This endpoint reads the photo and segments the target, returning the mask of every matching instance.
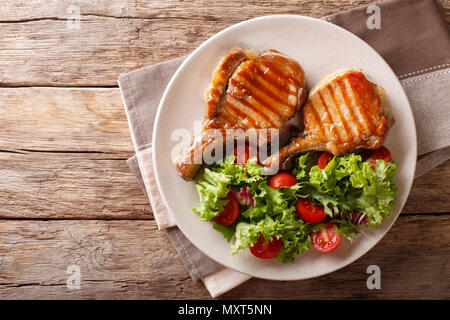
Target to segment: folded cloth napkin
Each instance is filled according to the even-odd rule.
[[[416,178],[450,158],[450,137],[447,133],[450,128],[450,105],[448,97],[450,78],[450,40],[446,22],[441,14],[440,7],[432,0],[389,0],[331,15],[324,18],[328,22],[338,25],[355,34],[372,46],[390,65],[400,80],[409,99],[415,118],[417,130],[419,158],[416,171]],[[194,280],[201,279],[213,298],[250,279],[250,276],[224,267],[207,257],[194,246],[189,241],[176,226],[175,220],[164,205],[159,193],[153,173],[152,150],[152,133],[155,115],[163,92],[171,77],[186,57],[182,57],[177,59],[144,68],[120,76],[119,83],[136,153],[128,162],[140,185],[149,198],[156,222],[160,230],[165,230],[177,251],[184,266]]]

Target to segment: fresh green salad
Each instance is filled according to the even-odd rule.
[[[342,237],[352,240],[363,225],[378,226],[384,218],[392,214],[397,193],[393,180],[397,167],[390,159],[390,153],[384,146],[367,156],[351,153],[341,156],[333,156],[327,152],[321,153],[312,152],[303,154],[297,157],[293,170],[280,172],[273,176],[263,175],[261,166],[256,158],[248,159],[245,164],[235,163],[235,156],[228,156],[221,162],[204,169],[197,177],[195,183],[201,201],[193,210],[198,213],[201,220],[213,222],[213,228],[222,234],[231,245],[231,254],[236,254],[239,250],[247,248],[257,257],[266,259],[275,258],[283,262],[292,262],[296,254],[300,254],[312,246],[322,252],[330,252],[338,247]]]

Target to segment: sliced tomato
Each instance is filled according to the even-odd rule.
[[[376,160],[384,160],[385,162],[389,162],[391,158],[391,153],[386,147],[382,146],[378,149],[374,150],[364,150],[361,154],[362,157],[364,161],[368,162],[372,169],[374,169],[376,165]]]
[[[234,152],[233,153],[235,157],[235,164],[241,164],[245,165],[249,159],[254,157],[255,155],[257,158],[257,163],[261,165],[258,153],[256,149],[252,147],[247,144],[243,145],[239,145],[234,148]]]
[[[331,160],[333,159],[334,155],[328,152],[323,152],[319,158],[317,164],[319,168],[320,169],[324,169]]]
[[[295,176],[287,172],[280,172],[273,176],[272,176],[268,183],[272,188],[279,188],[287,186],[292,186],[298,183]]]
[[[342,237],[337,234],[337,228],[335,224],[330,222],[324,222],[321,226],[319,231],[310,233],[310,237],[314,248],[323,253],[327,253],[332,251],[336,249],[339,245],[341,241]]]
[[[226,197],[221,200],[229,200],[229,201],[222,212],[217,216],[213,218],[214,221],[221,225],[227,226],[233,224],[236,220],[238,218],[239,212],[239,205],[237,200],[235,196],[230,192]]]
[[[299,198],[296,205],[297,212],[300,218],[306,222],[312,223],[316,223],[320,222],[326,218],[327,214],[325,213],[323,205],[313,205],[309,199],[305,198],[306,199],[300,198]]]
[[[274,236],[272,236],[272,239],[266,242],[266,241],[262,234],[261,234],[258,239],[256,243],[250,248],[251,253],[257,257],[259,258],[266,259],[271,259],[275,257],[280,251],[282,247],[282,243],[281,239],[278,239]]]

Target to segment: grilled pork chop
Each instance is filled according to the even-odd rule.
[[[295,138],[278,152],[265,160],[263,164],[268,167],[280,164],[282,169],[286,169],[290,158],[300,153],[308,151],[327,151],[335,155],[341,155],[353,151],[358,148],[376,149],[380,147],[388,130],[391,120],[389,106],[383,88],[374,84],[368,80],[362,72],[353,70],[339,70],[322,79],[311,91],[303,110],[304,131],[299,137]]]
[[[200,168],[202,159],[198,158],[206,149],[225,142],[217,136],[221,135],[225,136],[227,129],[282,129],[287,121],[291,118],[306,99],[304,72],[298,63],[290,58],[274,50],[268,50],[261,53],[254,50],[243,50],[239,48],[233,48],[226,52],[217,65],[213,73],[213,77],[210,85],[205,92],[204,101],[206,108],[206,113],[201,132],[194,138],[192,144],[176,157],[174,164],[183,178],[187,180],[193,179]]]

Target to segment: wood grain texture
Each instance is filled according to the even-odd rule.
[[[147,199],[138,186],[125,160],[134,153],[126,117],[118,88],[93,88],[87,89],[65,88],[0,88],[0,104],[2,108],[0,115],[0,174],[3,178],[0,184],[0,217],[7,218],[84,219],[122,219],[126,218],[141,219],[149,219],[153,217]]]
[[[44,151],[87,152],[96,152],[104,154],[109,157],[121,157],[125,159],[134,153],[126,116],[119,90],[118,88],[40,88],[0,88],[0,103],[1,107],[0,118],[0,150],[13,151],[31,150]]]
[[[414,181],[407,201],[403,210],[403,213],[425,213],[429,212],[442,213],[450,213],[450,159],[443,164],[428,172]]]
[[[201,282],[192,282],[165,234],[157,230],[148,201],[139,188],[125,161],[134,152],[117,83],[118,75],[138,68],[188,54],[213,34],[235,23],[262,15],[290,13],[319,17],[370,3],[372,0],[314,0],[298,1],[276,0],[209,1],[191,0],[184,1],[170,0],[136,1],[125,0],[29,1],[0,1],[0,88],[0,144],[0,299],[208,299],[209,295]],[[386,298],[450,298],[449,277],[450,160],[442,165],[415,181],[408,202],[393,228],[379,244],[359,260],[344,269],[323,277],[299,282],[277,282],[254,279],[224,295],[224,299]],[[376,291],[366,289],[366,267],[372,264],[380,265],[382,272],[382,290]],[[81,267],[81,289],[71,291],[66,287],[67,269],[71,264]],[[80,8],[80,29],[69,28],[73,6]],[[450,22],[450,0],[439,0],[446,18]]]
[[[165,233],[157,231],[154,221],[0,221],[0,299],[76,299],[80,298],[107,299],[202,299],[208,299],[209,295],[201,282],[193,282],[183,268]],[[257,299],[292,299],[325,298],[329,299],[378,298],[390,299],[395,298],[409,299],[416,298],[450,298],[450,288],[447,280],[450,276],[449,260],[450,254],[450,238],[443,236],[450,233],[450,217],[446,215],[422,216],[401,216],[388,234],[373,250],[354,263],[334,273],[315,279],[291,282],[281,282],[253,279],[223,296],[222,298]],[[381,267],[381,290],[368,290],[366,286],[367,267],[373,263]],[[73,265],[79,266],[81,273],[80,289],[71,290],[66,287],[67,267]]]
[[[204,41],[219,31],[238,22],[255,17],[273,14],[300,14],[315,17],[322,17],[340,11],[371,3],[371,0],[357,1],[352,0],[290,1],[225,1],[150,1],[146,2],[124,1],[81,1],[74,3],[67,1],[20,1],[15,5],[10,2],[2,2],[0,10],[0,29],[2,33],[0,40],[0,86],[115,86],[119,75],[143,66],[167,60],[190,53]],[[72,29],[70,20],[73,13],[70,9],[70,5],[77,5],[80,11],[80,20],[79,29]],[[441,0],[442,4],[447,10],[450,6],[448,0]]]

